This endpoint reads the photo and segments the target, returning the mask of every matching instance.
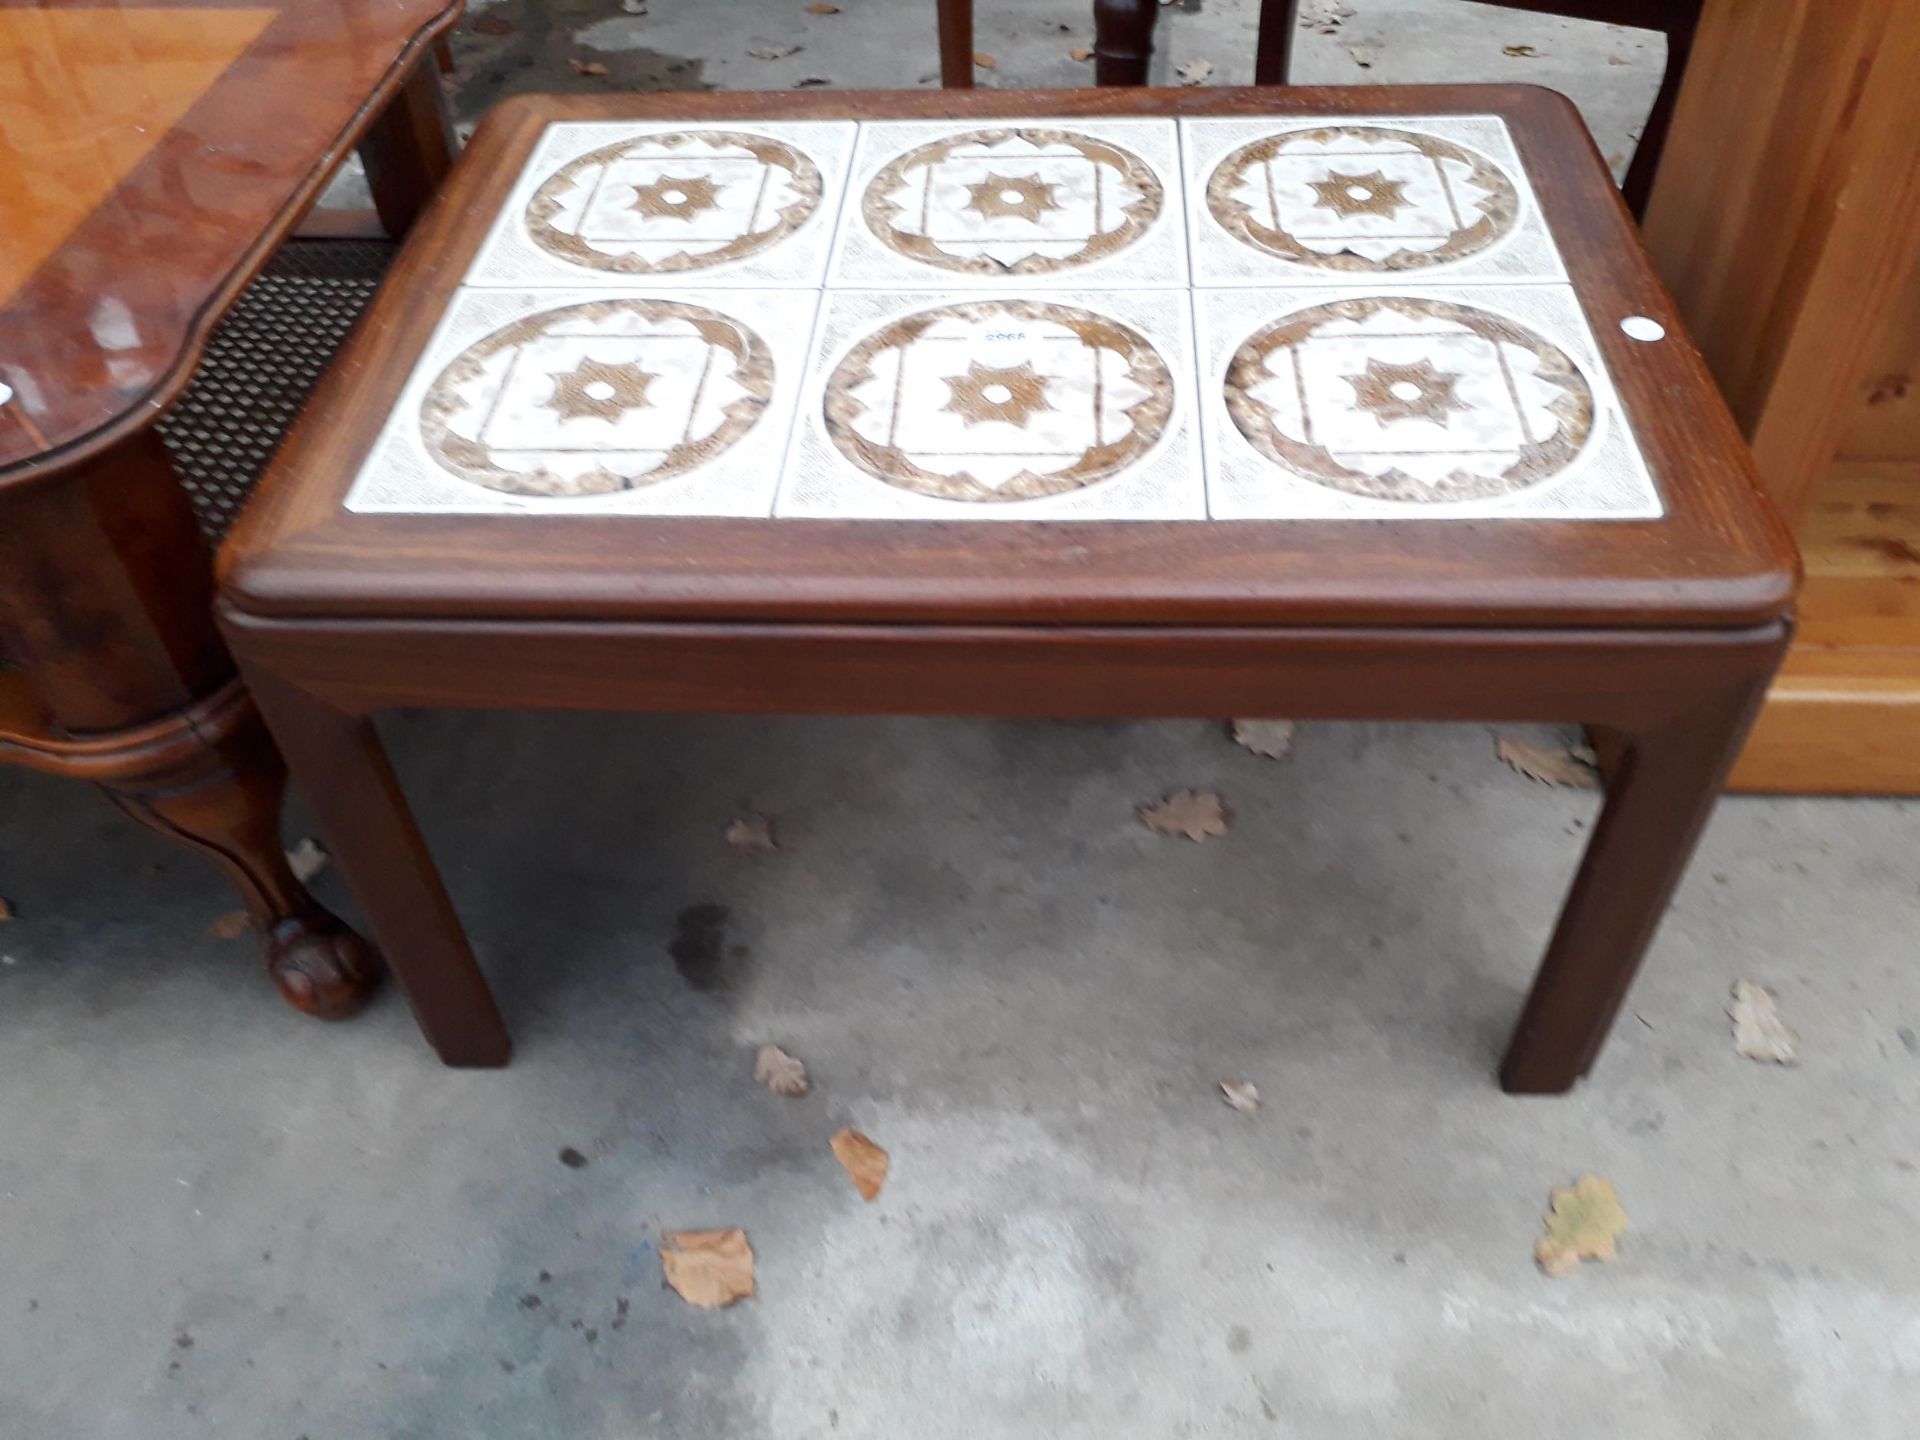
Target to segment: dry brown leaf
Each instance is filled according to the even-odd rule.
[[[1591,748],[1583,746],[1547,747],[1507,737],[1497,739],[1496,754],[1499,759],[1527,778],[1554,786],[1591,789],[1598,788],[1597,756]]]
[[[1177,67],[1176,74],[1181,86],[1196,86],[1205,84],[1215,68],[1212,62],[1202,59],[1197,59]]]
[[[12,903],[4,897],[0,897],[0,922],[5,922],[14,919],[17,913]]]
[[[1259,1107],[1259,1092],[1253,1083],[1241,1080],[1222,1080],[1219,1087],[1226,1103],[1236,1110],[1246,1114],[1256,1113]]]
[[[975,52],[973,56],[973,63],[976,67],[988,70],[997,70],[997,61],[995,57],[985,52]]]
[[[1082,62],[1094,59],[1095,52],[1092,48],[1080,47],[1070,50],[1069,54],[1071,59]]]
[[[750,813],[731,822],[724,832],[726,842],[736,853],[758,853],[778,849],[770,817],[756,813]]]
[[[807,7],[810,13],[818,15],[829,15],[839,13],[840,7],[825,0],[818,0]]]
[[[515,28],[512,22],[501,17],[484,16],[474,20],[471,27],[475,33],[497,36],[512,34]]]
[[[1181,835],[1198,842],[1210,835],[1227,834],[1231,816],[1216,793],[1183,789],[1172,793],[1155,805],[1138,807],[1136,813],[1141,822],[1157,833],[1170,836]]]
[[[722,1308],[755,1293],[753,1252],[741,1228],[705,1231],[669,1233],[660,1250],[666,1284],[690,1304],[703,1308]]]
[[[330,858],[328,852],[313,837],[303,837],[286,854],[287,862],[295,877],[303,884],[307,884],[326,869]]]
[[[1797,1058],[1797,1038],[1779,1017],[1774,997],[1769,991],[1746,980],[1738,980],[1732,988],[1733,1002],[1726,1011],[1734,1023],[1735,1051],[1745,1058],[1784,1065],[1796,1064]]]
[[[1231,736],[1235,743],[1257,755],[1273,759],[1284,759],[1290,754],[1296,729],[1295,722],[1287,720],[1257,719],[1237,719],[1231,722]]]
[[[1627,59],[1621,56],[1610,54],[1607,58],[1607,64],[1614,66],[1624,66],[1630,63]]]
[[[754,1079],[774,1094],[790,1097],[806,1095],[809,1088],[804,1063],[776,1045],[769,1043],[761,1046],[756,1055]]]
[[[1325,34],[1333,34],[1347,18],[1351,18],[1355,13],[1352,7],[1339,0],[1301,0],[1297,14],[1298,26]]]
[[[1548,1275],[1563,1275],[1577,1268],[1582,1259],[1612,1260],[1615,1255],[1617,1237],[1626,1230],[1628,1221],[1611,1180],[1591,1175],[1582,1177],[1574,1186],[1553,1189],[1550,1210],[1543,1218],[1548,1233],[1536,1244],[1536,1261]]]
[[[208,935],[216,940],[230,941],[245,935],[250,928],[250,917],[246,910],[236,910],[217,917],[208,927]]]
[[[1355,64],[1361,68],[1371,68],[1378,56],[1378,52],[1375,47],[1367,46],[1348,46],[1348,51]]]
[[[1541,54],[1533,46],[1522,44],[1514,44],[1503,47],[1503,53],[1509,56],[1521,58],[1537,58]]]
[[[887,1178],[890,1163],[887,1152],[862,1133],[850,1128],[843,1128],[831,1137],[830,1144],[835,1157],[847,1172],[862,1197],[870,1202],[876,1198]]]
[[[776,44],[767,42],[748,47],[747,53],[750,58],[766,61],[780,60],[801,52],[804,47],[798,44]]]
[[[593,62],[583,61],[577,58],[569,57],[567,64],[573,71],[584,76],[604,76],[609,73],[607,66],[599,62]]]

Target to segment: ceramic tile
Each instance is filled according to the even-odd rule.
[[[1001,288],[1059,284],[1079,288],[1114,286],[1184,287],[1188,281],[1177,129],[1172,121],[1080,119],[995,122],[990,128],[944,122],[876,122],[862,125],[830,272],[833,285],[867,288]]]
[[[1204,520],[1203,479],[1189,412],[1193,374],[1190,309],[1186,291],[1079,291],[1046,289],[957,296],[952,292],[830,291],[823,306],[809,375],[774,513],[783,517],[972,520]]]
[[[1425,118],[1192,119],[1180,121],[1195,285],[1352,285],[1374,278],[1434,283],[1564,280],[1565,270],[1504,122],[1492,115]]]
[[[504,206],[465,281],[471,285],[743,286],[816,285],[821,282],[856,128],[852,122],[724,123],[696,127],[655,124],[566,122],[549,125]]]
[[[818,296],[812,290],[465,290],[458,292],[349,493],[346,508],[357,511],[584,514],[768,515],[787,440]]]
[[[1566,286],[1403,287],[1383,293],[1377,285],[1364,288],[1195,291],[1210,514],[1221,519],[1474,518],[1624,519],[1658,517],[1663,507],[1575,296]]]

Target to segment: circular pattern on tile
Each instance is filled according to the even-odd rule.
[[[1465,147],[1430,135],[1386,127],[1347,125],[1289,131],[1257,140],[1229,154],[1213,172],[1205,192],[1209,212],[1229,233],[1258,250],[1298,264],[1343,271],[1391,273],[1441,264],[1483,251],[1513,230],[1519,213],[1518,193],[1511,179],[1491,160]]]
[[[536,245],[565,260],[598,270],[632,274],[660,274],[701,269],[737,260],[776,244],[799,229],[819,207],[823,193],[822,174],[810,158],[792,146],[759,135],[723,130],[692,130],[642,135],[591,151],[566,164],[540,185],[525,209],[525,228]]]
[[[1278,319],[1249,336],[1232,357],[1225,382],[1225,401],[1238,428],[1262,455],[1303,479],[1355,495],[1400,502],[1440,503],[1497,498],[1543,484],[1566,469],[1594,432],[1593,391],[1573,360],[1557,346],[1515,321],[1460,304],[1431,299],[1368,297],[1313,305]]]
[[[1163,435],[1172,411],[1173,381],[1169,368],[1148,339],[1119,321],[1081,309],[1039,301],[983,300],[929,309],[895,320],[855,345],[829,378],[824,401],[825,428],[840,451],[866,474],[898,488],[947,500],[990,503],[1024,500],[1074,491],[1113,476],[1143,457]]]
[[[757,421],[772,394],[774,366],[768,345],[746,325],[702,306],[658,300],[611,299],[561,307],[517,320],[469,346],[440,373],[421,402],[420,421],[426,449],[441,466],[462,479],[499,492],[554,497],[595,495],[650,485],[697,468],[737,442]]]
[[[1163,188],[1147,162],[1116,144],[1072,131],[1025,127],[969,131],[917,147],[893,159],[868,183],[861,210],[870,231],[891,251],[944,270],[999,276],[1044,274],[1077,268],[1119,252],[1139,239],[1163,210]]]

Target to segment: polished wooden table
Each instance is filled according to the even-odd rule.
[[[1785,644],[1795,554],[1571,104],[1530,87],[651,96],[513,100],[489,117],[222,552],[222,611],[227,636],[430,1040],[449,1064],[503,1064],[510,1041],[368,718],[396,706],[1108,717],[1245,715],[1582,721],[1607,739],[1607,801],[1500,1072],[1513,1091],[1564,1091],[1592,1064]]]
[[[211,558],[153,425],[187,384],[209,333],[358,143],[386,226],[404,230],[451,161],[430,47],[460,13],[448,0],[283,0],[45,4],[0,0],[0,741],[0,761],[97,782],[131,816],[200,850],[222,865],[243,894],[282,992],[295,1007],[327,1017],[356,1009],[379,974],[376,956],[290,875],[277,830],[283,770],[212,624]]]

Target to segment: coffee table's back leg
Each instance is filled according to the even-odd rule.
[[[1094,0],[1096,83],[1101,86],[1139,86],[1147,84],[1158,0]]]
[[[428,204],[451,168],[457,147],[449,123],[437,64],[430,57],[418,63],[406,83],[364,134],[359,149],[376,210],[386,234],[397,239],[404,235]]]
[[[505,1065],[511,1054],[511,1039],[370,719],[341,711],[243,658],[244,674],[297,780],[318,815],[335,860],[362,907],[424,1034],[447,1065],[481,1067]]]
[[[378,959],[360,938],[310,896],[289,870],[278,827],[284,767],[235,678],[211,614],[211,563],[192,511],[157,437],[143,431],[82,468],[0,496],[0,630],[50,727],[36,767],[97,781],[124,813],[216,860],[238,888],[265,943],[269,972],[291,1006],[322,1018],[340,1018],[361,1008],[380,976]]]
[[[1558,1093],[1568,1090],[1593,1064],[1677,885],[1764,696],[1771,665],[1730,691],[1711,699],[1681,721],[1626,736],[1611,777],[1606,801],[1499,1071],[1502,1088],[1515,1093]]]

